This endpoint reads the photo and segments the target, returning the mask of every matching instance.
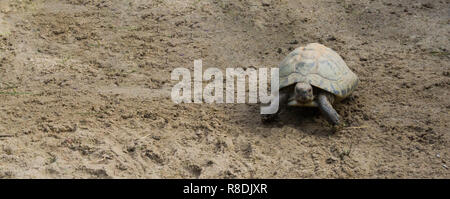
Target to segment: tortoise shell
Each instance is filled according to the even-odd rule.
[[[323,45],[316,43],[312,43],[302,47],[296,48],[295,50],[288,54],[286,58],[279,64],[279,82],[280,80],[279,88],[281,89],[299,82],[306,82],[311,84],[311,85],[329,92],[335,95],[338,102],[350,95],[355,89],[358,83],[358,77],[348,67],[342,58],[333,50]]]

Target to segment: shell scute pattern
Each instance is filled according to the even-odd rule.
[[[312,71],[316,65],[316,64],[317,63],[312,60],[305,60],[303,61],[299,61],[295,66],[295,72],[299,73],[305,76],[311,73],[311,69]]]
[[[280,65],[280,89],[298,82],[305,82],[334,94],[338,97],[338,100],[347,97],[355,89],[358,83],[358,78],[348,67],[342,58],[335,51],[320,44],[312,43],[304,47],[300,47],[291,52],[282,62]]]

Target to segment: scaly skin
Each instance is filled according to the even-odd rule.
[[[317,102],[319,106],[319,108],[321,112],[327,119],[331,124],[335,125],[335,126],[340,124],[340,117],[339,115],[334,108],[333,109],[332,103],[334,100],[334,96],[323,92],[320,92],[317,97]]]
[[[324,91],[321,91],[315,95],[313,94],[311,85],[304,83],[300,82],[295,85],[294,89],[286,89],[282,92],[280,92],[278,100],[279,100],[279,109],[277,113],[271,114],[261,115],[262,121],[264,123],[269,123],[274,121],[278,116],[283,105],[286,105],[289,98],[290,93],[292,93],[295,99],[302,103],[308,103],[315,100],[322,114],[327,120],[331,124],[335,127],[338,127],[340,124],[340,117],[332,105],[335,96],[331,94]],[[269,106],[271,108],[275,108],[270,106]]]

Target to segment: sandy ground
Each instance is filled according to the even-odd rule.
[[[395,1],[351,0],[273,0],[253,1],[231,0],[130,0],[0,0],[0,178],[450,178],[450,128],[450,40],[450,0],[399,0]],[[174,104],[170,98],[170,91],[175,82],[170,80],[170,72],[177,67],[185,67],[193,70],[193,59],[203,59],[203,68],[216,67],[223,69],[230,67],[274,67],[294,48],[311,42],[319,42],[337,51],[360,79],[360,84],[351,97],[336,106],[347,127],[334,134],[317,109],[289,109],[282,113],[279,121],[269,125],[261,124],[258,104]]]

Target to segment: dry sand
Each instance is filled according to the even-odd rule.
[[[450,178],[450,138],[450,78],[450,0],[381,0],[273,0],[253,1],[231,0],[131,0],[0,0],[0,135],[7,135],[0,138],[0,178]],[[203,59],[203,68],[214,67],[224,69],[228,67],[274,67],[294,48],[311,42],[319,42],[337,51],[360,79],[359,86],[352,96],[335,107],[348,127],[334,134],[316,109],[290,109],[282,113],[280,121],[267,126],[261,123],[258,104],[174,104],[169,97],[170,90],[176,82],[170,81],[170,72],[177,67],[193,68],[193,59]]]

